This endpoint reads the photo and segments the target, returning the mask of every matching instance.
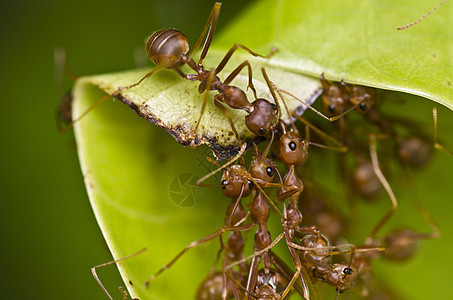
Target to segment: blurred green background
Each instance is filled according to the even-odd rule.
[[[65,48],[69,67],[75,75],[97,74],[134,68],[137,62],[133,55],[136,51],[143,56],[143,39],[158,28],[173,27],[183,30],[191,41],[196,40],[215,1],[190,0],[164,1],[137,0],[127,1],[110,0],[106,1],[19,1],[1,1],[0,27],[2,40],[0,60],[3,96],[1,102],[2,162],[1,173],[2,206],[0,210],[1,246],[0,255],[1,299],[108,299],[90,274],[90,267],[112,259],[90,208],[78,162],[74,138],[72,132],[61,135],[57,132],[54,115],[60,95],[54,79],[54,48],[61,47]],[[247,1],[224,1],[218,30],[222,29],[240,10],[246,8]],[[114,267],[110,266],[99,272],[102,279],[112,287],[123,285]],[[66,79],[66,89],[70,88],[70,82]]]

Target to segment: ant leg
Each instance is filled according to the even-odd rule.
[[[271,259],[272,263],[275,267],[278,273],[282,274],[288,281],[288,283],[291,279],[293,275],[292,276],[292,271],[288,265],[278,256],[273,252],[274,251],[269,250],[269,255]],[[301,295],[303,295],[303,291],[302,289],[296,281],[294,285],[293,285],[297,292]]]
[[[253,254],[239,260],[230,264],[225,268],[230,269],[231,269],[235,266],[247,261],[248,260],[255,257],[259,256],[264,253],[270,250],[271,249],[283,238],[284,234],[282,233],[278,235],[273,242],[266,247],[259,251],[254,252]]]
[[[419,19],[409,24],[403,26],[397,27],[397,30],[403,30],[411,27],[419,23],[429,15],[432,13],[447,1],[448,0],[443,0],[440,4],[435,7],[430,11]]]
[[[161,69],[163,68],[159,66],[156,66],[149,72],[142,77],[139,81],[134,84],[127,86],[124,87],[122,86],[119,87],[117,92],[118,96],[124,90],[130,89],[140,84],[142,81],[151,76],[155,73]]]
[[[437,110],[434,106],[433,109],[433,113],[434,131],[433,139],[434,141],[434,148],[450,155],[453,156],[453,153],[448,150],[442,145],[438,142],[438,136],[437,132],[438,124]]]
[[[306,103],[306,102],[298,98],[298,97],[291,93],[285,90],[278,88],[276,90],[293,98],[301,103],[309,109],[316,113],[319,116],[331,122],[335,121],[341,118],[348,113],[353,110],[363,102],[368,101],[368,99],[365,99],[359,102],[351,107],[345,111],[339,114],[332,117],[328,117],[323,114],[322,113]]]
[[[245,61],[239,65],[224,81],[224,84],[228,85],[240,72],[246,65],[248,68],[248,84],[247,89],[251,88],[250,89],[254,92],[253,93],[256,100],[258,98],[256,92],[256,90],[253,84],[252,77],[252,71],[250,63],[247,61]]]
[[[260,264],[262,257],[262,255],[258,256],[254,256],[252,259],[248,275],[246,290],[247,294],[247,298],[248,300],[252,300],[254,291],[255,291],[258,273],[259,264]]]
[[[436,223],[433,219],[431,215],[426,208],[422,205],[421,201],[417,198],[413,198],[413,204],[419,212],[431,229],[432,231],[431,233],[421,234],[420,233],[421,238],[428,239],[432,239],[439,238],[441,235],[440,229]]]
[[[190,52],[188,56],[190,57],[192,53],[198,49],[209,27],[209,31],[206,36],[202,51],[200,55],[198,63],[202,65],[202,61],[205,57],[210,46],[212,39],[216,26],[217,21],[219,16],[220,10],[222,3],[218,2],[216,2],[210,14],[203,30],[198,40],[195,45]]]
[[[197,131],[201,121],[202,116],[204,113],[206,105],[209,99],[209,94],[210,90],[209,88],[213,79],[215,75],[211,72],[210,72],[206,81],[206,87],[209,87],[204,90],[204,94],[203,101],[200,113],[200,116],[196,125],[195,130],[195,138],[197,135]]]
[[[292,287],[295,283],[298,278],[302,286],[303,292],[303,298],[309,300],[310,298],[310,294],[308,285],[305,279],[301,274],[303,266],[302,266],[299,255],[298,254],[294,248],[290,247],[287,249],[289,249],[293,263],[294,263],[296,270],[291,280],[285,289],[280,299],[284,299],[289,292]],[[286,234],[287,230],[285,230],[285,238],[287,243],[291,243],[289,236]]]
[[[276,48],[272,48],[269,54],[267,55],[262,55],[257,53],[253,51],[247,47],[241,44],[234,44],[227,53],[217,67],[214,72],[216,74],[220,73],[223,69],[231,57],[234,52],[239,48],[240,48],[246,51],[254,57],[269,58],[277,51]]]
[[[198,240],[191,243],[187,246],[173,258],[170,262],[165,265],[155,273],[148,278],[144,283],[145,287],[148,287],[151,281],[155,279],[158,276],[164,271],[170,267],[184,254],[189,250],[199,245],[209,241],[221,235],[225,232],[232,231],[245,231],[249,230],[255,226],[255,224],[250,224],[246,225],[232,227],[227,227],[225,226],[213,233]]]
[[[377,155],[376,146],[376,134],[370,134],[370,153],[373,170],[375,174],[378,178],[386,190],[389,196],[392,203],[392,206],[388,213],[385,215],[371,231],[367,240],[372,240],[376,234],[382,227],[390,218],[396,210],[398,205],[396,198],[388,182],[380,169]]]
[[[115,97],[112,95],[106,95],[97,101],[91,106],[87,109],[80,115],[65,127],[60,130],[59,131],[60,134],[64,134],[66,132],[71,128],[93,109],[106,100],[112,97]]]
[[[237,139],[239,144],[242,144],[242,142],[239,134],[236,129],[232,120],[231,117],[229,110],[221,104],[218,100],[214,99],[214,104],[220,109],[221,109],[227,118],[233,131]]]
[[[332,145],[334,146],[323,145],[311,142],[310,143],[310,144],[318,147],[327,149],[338,152],[343,152],[343,153],[348,151],[348,147],[341,142],[330,135],[324,132],[315,126],[313,125],[304,118],[303,117],[295,116],[297,119],[313,131],[328,143],[334,144]]]
[[[110,300],[114,300],[113,299],[110,295],[106,289],[103,285],[96,272],[96,269],[102,267],[107,266],[113,264],[117,264],[117,263],[127,259],[138,255],[142,253],[148,249],[144,248],[137,252],[122,258],[112,261],[95,266],[91,268],[91,271],[93,276],[98,283],[109,298]]]

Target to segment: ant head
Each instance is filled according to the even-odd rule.
[[[187,55],[189,51],[189,44],[185,35],[181,32],[175,29],[162,29],[164,30],[159,30],[151,34],[147,39],[145,48],[148,58],[151,60],[157,65],[163,68],[171,68],[183,65],[182,56]]]
[[[245,117],[245,121],[248,128],[251,132],[259,136],[270,136],[272,132],[278,121],[278,113],[275,105],[264,99],[261,98],[254,101],[250,109],[250,113]]]
[[[331,116],[337,115],[342,113],[345,111],[348,100],[349,102],[349,97],[343,87],[337,84],[331,84],[327,88],[323,89],[322,100],[322,104],[323,110],[326,115]]]
[[[264,159],[260,159],[259,160],[260,156],[255,156],[252,161],[251,164],[250,169],[250,173],[253,178],[256,178],[270,183],[274,181],[276,173],[276,166],[275,164],[270,158],[266,157]]]
[[[332,266],[331,270],[328,274],[326,278],[327,283],[331,285],[336,287],[336,288],[340,293],[352,288],[357,280],[358,276],[358,269],[356,266],[345,263],[337,263]]]
[[[221,182],[223,194],[228,197],[231,198],[245,197],[249,195],[253,187],[253,183],[242,175],[241,172],[246,173],[247,172],[246,168],[240,165],[233,165],[225,170],[223,174]],[[242,197],[241,194],[241,189],[242,191]]]
[[[419,168],[424,166],[429,163],[432,157],[432,146],[426,140],[419,136],[411,136],[411,137],[399,139],[398,143],[397,154],[402,163],[408,166],[415,168]]]
[[[388,258],[392,260],[399,261],[404,261],[410,259],[414,255],[418,248],[419,242],[419,238],[416,233],[410,230],[401,230],[386,237],[384,241],[384,245],[386,249],[385,253]]]
[[[353,85],[352,88],[351,94],[350,101],[352,105],[359,105],[356,107],[356,111],[360,113],[366,113],[370,110],[374,103],[373,99],[374,97],[374,90],[373,88],[357,85]]]
[[[280,153],[281,158],[283,162],[287,165],[299,165],[304,163],[308,155],[308,150],[309,146],[308,142],[304,139],[297,133],[293,131],[289,131],[281,136],[279,143]]]

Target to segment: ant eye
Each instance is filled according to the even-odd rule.
[[[359,105],[360,110],[365,111],[369,110],[368,109],[368,107],[366,103],[365,102],[361,102]]]
[[[228,182],[226,180],[222,180],[221,185],[222,185],[222,189],[224,189],[225,191],[226,187],[226,186]]]
[[[353,271],[351,268],[344,268],[343,271],[344,274],[348,275],[352,275]]]
[[[289,144],[289,148],[293,151],[295,151],[297,147],[296,143],[293,141],[292,140]]]
[[[334,104],[332,104],[328,106],[328,108],[329,112],[333,114],[336,113],[336,108]]]
[[[260,135],[265,135],[266,134],[266,130],[264,128],[260,128],[258,132],[259,132]]]
[[[273,103],[271,103],[271,106],[274,111],[277,111],[278,109],[277,105]]]
[[[249,189],[252,189],[253,186],[253,182],[250,180],[248,180],[248,183]]]
[[[273,177],[274,174],[273,169],[274,168],[268,167],[266,169],[267,174],[269,177]]]

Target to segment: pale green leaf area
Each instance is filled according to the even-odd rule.
[[[202,176],[214,168],[205,158],[211,154],[205,146],[192,149],[182,147],[162,129],[140,118],[120,101],[109,100],[97,107],[75,126],[80,161],[93,210],[114,258],[118,259],[146,247],[147,252],[119,263],[120,272],[131,295],[142,299],[193,299],[199,284],[209,271],[219,248],[218,239],[191,250],[174,265],[153,281],[148,289],[144,289],[143,282],[187,245],[221,227],[228,201],[217,188],[192,189],[189,185],[183,188],[183,195],[190,189],[198,203],[180,203],[171,192],[178,175],[187,173]],[[268,60],[256,59],[239,50],[220,76],[224,78],[240,63],[246,59],[253,64],[253,78],[259,95],[269,99],[269,92],[259,68],[264,65],[272,81],[281,87],[308,100],[319,87],[318,78],[323,71],[328,78],[421,95],[453,108],[451,79],[452,61],[452,6],[449,2],[414,28],[399,32],[395,28],[413,21],[436,5],[423,2],[425,7],[413,1],[342,1],[337,4],[331,1],[260,1],[236,19],[226,31],[217,33],[204,64],[207,69],[214,69],[225,51],[235,42],[242,43],[265,55],[274,45],[280,51]],[[374,262],[374,274],[382,289],[389,290],[395,299],[448,299],[452,297],[450,250],[453,239],[453,226],[451,219],[453,186],[451,182],[452,157],[437,151],[431,163],[421,171],[409,172],[411,181],[403,180],[403,172],[399,166],[388,166],[392,171],[389,180],[399,202],[399,210],[379,234],[384,234],[403,225],[425,233],[430,230],[409,200],[419,197],[442,230],[442,238],[423,242],[415,258],[407,263],[394,263],[381,259]],[[203,96],[197,92],[198,84],[184,80],[171,71],[161,71],[135,88],[124,92],[124,96],[142,109],[141,114],[154,114],[161,122],[153,122],[168,129],[180,122],[189,143],[195,122],[198,118]],[[348,180],[337,175],[337,155],[326,150],[314,149],[306,168],[315,176],[303,180],[320,182],[320,190],[330,196],[330,205],[346,214],[350,227],[349,241],[360,244],[379,219],[391,206],[385,193],[374,203],[355,202],[358,213],[350,212],[343,195]],[[95,85],[112,94],[119,87],[136,82],[150,69],[83,78],[76,83],[73,116],[78,116],[104,95]],[[378,94],[384,99],[382,107],[387,114],[410,117],[420,123],[425,135],[432,136],[432,102],[420,97],[390,92]],[[218,128],[224,130],[225,142],[235,143],[225,116],[209,101],[198,132],[205,137],[218,137]],[[439,138],[449,149],[453,148],[451,111],[439,106]],[[317,283],[318,299],[334,299],[334,288]],[[231,110],[235,125],[244,129],[243,112]],[[289,262],[287,246],[281,241],[275,250]],[[245,89],[247,78],[244,70],[233,83]],[[282,231],[278,226],[279,218],[273,214],[272,238]],[[253,233],[249,233],[246,254],[251,254]],[[105,283],[116,300],[122,298],[115,288]],[[340,299],[359,298],[351,291],[341,295]],[[391,158],[381,156],[380,161],[384,166],[390,164]],[[306,79],[298,74],[312,75],[314,80]],[[385,147],[385,141],[379,141],[378,149]],[[315,116],[324,126],[329,123]],[[292,102],[292,110],[299,103]],[[241,129],[244,137],[249,133]],[[248,91],[249,100],[254,96]]]
[[[198,94],[198,83],[191,82],[183,79],[171,70],[162,70],[150,78],[145,79],[139,86],[129,89],[123,90],[122,94],[124,102],[135,109],[140,116],[165,129],[179,142],[185,146],[195,146],[201,144],[209,144],[218,158],[228,156],[228,149],[233,150],[240,146],[226,116],[220,109],[216,107],[212,99],[217,92],[211,92],[196,135],[195,131],[205,94]],[[265,67],[270,80],[280,88],[288,90],[306,103],[312,103],[320,93],[320,84],[318,80],[270,66],[266,66],[266,60],[238,52],[229,62],[219,75],[222,80],[228,76],[239,64],[246,60],[250,60],[252,67],[253,81],[259,98],[267,99],[273,102],[269,89],[261,73],[261,67]],[[149,70],[142,69],[126,72],[89,77],[87,80],[96,85],[110,94],[115,94],[120,86],[127,86],[139,81]],[[242,142],[253,140],[256,136],[249,131],[245,124],[244,117],[248,114],[242,110],[228,108]],[[212,50],[204,62],[207,68],[214,68],[222,58],[225,52]],[[246,91],[248,80],[247,67],[230,83]],[[287,103],[289,111],[294,111],[303,104],[289,97]],[[255,98],[250,88],[247,92],[248,99],[251,103]],[[286,111],[282,105],[282,119],[288,120]],[[185,68],[184,72],[190,72],[190,68]]]
[[[240,43],[257,50],[264,50],[273,45],[280,51],[270,60],[270,64],[300,73],[317,77],[324,72],[326,79],[338,80],[343,79],[347,82],[409,93],[426,97],[453,109],[453,4],[448,2],[416,26],[402,31],[396,31],[397,27],[410,23],[423,15],[437,5],[439,1],[390,0],[342,1],[316,0],[301,1],[282,1],[266,0],[257,2],[254,8],[243,12],[227,29],[216,37],[213,45],[227,49],[233,42]]]

